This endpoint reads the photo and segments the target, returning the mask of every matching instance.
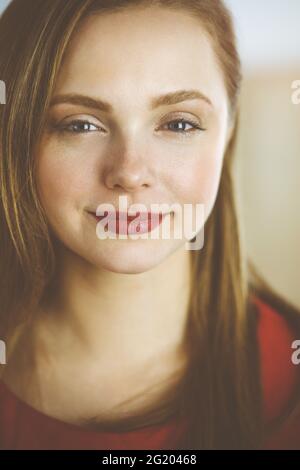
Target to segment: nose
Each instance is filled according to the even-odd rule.
[[[154,183],[154,178],[150,171],[148,164],[147,166],[145,156],[141,156],[136,152],[123,152],[110,160],[110,166],[106,168],[104,177],[106,186],[110,189],[121,190],[127,192],[132,192],[144,188],[150,187]]]

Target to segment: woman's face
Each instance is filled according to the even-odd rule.
[[[96,233],[97,220],[92,214],[102,202],[111,204],[118,210],[119,196],[127,196],[128,206],[135,203],[144,204],[150,212],[152,204],[178,205],[183,209],[186,204],[195,209],[198,204],[203,204],[206,220],[215,202],[221,173],[223,156],[229,131],[227,96],[222,74],[210,42],[200,22],[183,13],[155,7],[94,16],[85,20],[70,44],[59,74],[48,117],[48,122],[36,152],[38,164],[37,179],[39,194],[49,222],[58,239],[70,250],[94,265],[115,272],[132,273],[143,272],[157,265],[178,249],[186,245],[186,237],[179,239],[172,236],[172,228],[182,220],[176,210],[170,215],[171,237],[154,239],[139,239],[99,238]],[[180,95],[181,90],[198,92],[198,96]],[[200,231],[203,223],[194,231]]]

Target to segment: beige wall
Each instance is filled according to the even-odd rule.
[[[239,196],[239,205],[243,221],[245,242],[249,253],[262,273],[272,285],[300,307],[300,105],[293,104],[291,100],[292,91],[291,86],[293,81],[300,78],[300,67],[294,70],[284,71],[270,70],[249,75],[245,78],[241,98],[241,117],[235,169],[237,187]]]

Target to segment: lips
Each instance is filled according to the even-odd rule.
[[[162,223],[163,217],[167,214],[160,213],[142,212],[138,212],[134,215],[130,215],[126,212],[109,212],[107,211],[102,215],[97,216],[95,213],[91,213],[100,223],[104,218],[105,220],[104,228],[107,225],[109,230],[119,234],[140,234],[149,232],[153,230]]]

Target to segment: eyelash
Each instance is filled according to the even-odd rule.
[[[70,126],[83,125],[95,126],[99,131],[102,128],[92,123],[87,120],[75,120],[65,125],[54,125],[54,127],[58,132],[63,133],[67,133],[76,135],[81,134],[85,134],[91,132],[96,132],[95,131],[75,131],[70,129]],[[188,120],[183,118],[179,118],[170,121],[166,123],[166,125],[184,123],[192,126],[193,128],[187,131],[178,130],[179,132],[174,131],[170,131],[185,137],[190,134],[197,131],[205,131],[207,130],[200,126],[198,122],[192,120]]]

